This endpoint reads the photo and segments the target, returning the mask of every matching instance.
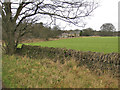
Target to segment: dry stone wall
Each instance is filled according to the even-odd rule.
[[[54,61],[60,60],[61,63],[64,63],[65,60],[71,60],[69,59],[73,58],[77,61],[79,62],[78,65],[79,66],[85,65],[86,66],[92,71],[96,72],[98,75],[102,75],[104,73],[110,72],[111,74],[111,76],[118,76],[119,74],[119,69],[120,61],[119,54],[117,53],[111,53],[107,54],[95,52],[85,52],[73,50],[70,49],[60,48],[47,47],[33,46],[23,45],[21,49],[17,51],[19,52],[18,53],[22,55],[26,55],[31,58],[37,58],[41,59],[44,58],[48,58]]]

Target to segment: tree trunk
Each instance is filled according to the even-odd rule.
[[[14,30],[15,26],[14,28],[15,22],[13,22],[9,21],[9,23],[8,21],[6,25],[3,25],[3,29],[1,30],[3,30],[2,34],[3,38],[4,43],[5,41],[5,47],[4,45],[5,49],[5,53],[10,55],[14,54],[17,48],[15,40],[15,34]]]
[[[10,54],[11,55],[14,54],[16,50],[16,46],[15,46],[15,38],[13,32],[9,32],[8,34],[5,35],[7,37],[4,37],[4,42],[5,42],[5,52],[6,54]],[[9,28],[9,31],[11,31],[12,28]],[[7,35],[7,36],[6,35]]]
[[[9,40],[8,38],[8,42],[6,48],[6,54],[7,54],[11,55],[15,53],[17,48],[15,45],[15,43],[14,38],[10,38]]]

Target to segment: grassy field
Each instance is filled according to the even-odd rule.
[[[106,75],[98,76],[85,67],[77,67],[77,62],[72,59],[72,60],[64,62],[66,63],[64,64],[59,63],[61,62],[56,62],[56,63],[50,60],[46,59],[38,60],[40,59],[30,59],[26,57],[18,56],[12,55],[14,56],[3,55],[2,66],[3,71],[2,74],[3,79],[2,79],[5,86],[5,87],[14,88],[117,88],[118,86],[118,80],[115,78],[109,77],[109,75]]]
[[[41,42],[33,43],[24,43],[27,45],[39,46],[48,47],[57,47],[62,48],[73,49],[83,51],[89,51],[98,52],[109,53],[114,52],[118,52],[118,37],[82,37],[78,38],[75,38],[65,39],[50,41]]]

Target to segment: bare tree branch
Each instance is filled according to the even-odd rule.
[[[61,20],[67,23],[70,23],[77,26],[83,26],[85,25],[83,21],[83,19],[91,15],[91,14],[98,6],[98,4],[93,1],[81,0],[77,1],[79,0],[74,1],[72,0],[41,0],[34,2],[26,2],[28,1],[22,2],[25,0],[20,0],[16,2],[9,1],[11,2],[4,2],[0,1],[0,2],[2,5],[2,10],[3,26],[4,38],[6,45],[8,49],[8,52],[14,52],[13,48],[14,49],[15,49],[19,41],[19,39],[27,33],[28,33],[28,30],[25,28],[27,28],[33,23],[37,22],[34,20],[34,17],[40,16],[39,17],[44,16],[48,16],[51,18],[48,18],[49,20],[46,20],[50,22],[50,24],[55,24],[57,23],[56,20]],[[20,28],[26,19],[27,21],[24,27]],[[15,38],[16,32],[20,32],[19,33],[17,37],[17,41]],[[42,18],[39,19],[42,20]],[[49,21],[50,19],[52,21]],[[31,23],[30,22],[31,19]],[[10,49],[9,47],[10,45]],[[12,7],[13,6],[15,7]]]

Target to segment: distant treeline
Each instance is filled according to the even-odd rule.
[[[91,28],[86,28],[88,29],[78,30],[74,30],[76,31],[80,31],[80,36],[118,36],[118,32],[119,34],[120,32],[116,31],[104,31],[100,30],[98,31],[94,30]]]
[[[36,23],[31,25],[30,27],[32,28],[28,30],[30,32],[25,33],[27,34],[23,36],[23,39],[38,38],[46,40],[49,40],[49,38],[59,38],[62,34],[63,33],[68,33],[77,31],[79,32],[79,36],[120,36],[120,31],[115,31],[114,29],[115,27],[110,23],[103,24],[101,27],[101,30],[97,31],[99,30],[93,30],[92,28],[88,28],[80,30],[81,29],[71,30],[61,30],[59,26],[54,26],[53,28],[45,26],[44,26],[42,22],[38,23]],[[1,33],[0,37],[0,41],[2,38],[2,21],[0,17],[0,35]],[[23,28],[26,24],[22,23],[23,24]],[[107,29],[109,30],[104,30]]]
[[[67,33],[74,32],[78,31],[79,32],[79,36],[120,36],[120,30],[119,32],[117,31],[108,31],[102,30],[96,31],[98,30],[93,30],[92,28],[88,28],[80,30],[79,29],[73,30],[61,30],[59,26],[54,26],[53,28],[45,26],[44,26],[42,22],[40,23],[36,23],[31,25],[31,29],[27,30],[30,31],[24,35],[23,39],[37,38],[47,40],[49,40],[49,38],[59,38],[62,34],[63,33]]]
[[[68,33],[76,31],[77,31],[81,32],[79,33],[80,35],[78,36],[118,36],[118,32],[119,34],[120,32],[114,31],[103,31],[99,30],[99,31],[94,30],[91,28],[84,29],[82,30],[77,30],[79,29],[75,30],[61,30],[58,26],[54,26],[53,28],[43,26],[43,23],[38,23],[40,24],[34,24],[32,27],[30,32],[23,37],[26,38],[38,38],[46,40],[49,40],[49,38],[60,38],[58,37],[62,35],[62,33]]]
[[[49,38],[59,38],[57,37],[63,33],[62,29],[61,31],[60,28],[57,26],[52,27],[54,28],[48,27],[43,25],[43,23],[35,23],[37,24],[33,24],[31,29],[30,32],[25,35],[24,38],[41,38],[39,39],[49,40]]]

